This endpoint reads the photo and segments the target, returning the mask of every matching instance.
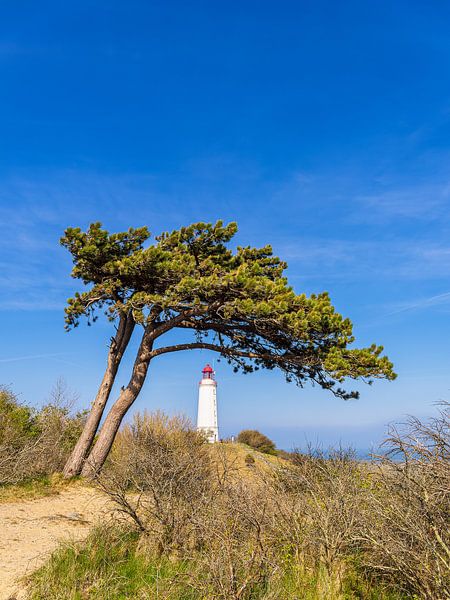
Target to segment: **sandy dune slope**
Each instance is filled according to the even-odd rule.
[[[56,547],[61,540],[70,539],[76,540],[84,537],[99,518],[109,512],[107,500],[97,492],[89,487],[68,487],[58,495],[22,502],[0,504],[0,600],[21,597],[19,579],[39,566]]]

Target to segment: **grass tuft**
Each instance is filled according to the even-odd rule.
[[[176,598],[182,600],[199,600],[191,589],[179,585],[187,567],[183,562],[174,562],[166,558],[157,561],[151,560],[138,550],[139,537],[136,532],[121,528],[108,528],[104,526],[92,531],[85,542],[66,544],[56,551],[47,563],[33,574],[30,579],[30,600],[84,600],[88,598],[94,600],[117,600],[147,598]]]
[[[75,480],[68,481],[63,479],[61,473],[54,473],[53,475],[49,475],[28,479],[19,483],[15,484],[0,485],[0,503],[8,503],[20,501],[24,501],[37,499],[43,497],[58,495],[61,491],[71,485],[77,484]]]

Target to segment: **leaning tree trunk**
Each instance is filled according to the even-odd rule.
[[[86,457],[92,445],[102,417],[105,407],[110,395],[121,360],[130,340],[135,324],[134,320],[131,314],[125,314],[120,317],[119,327],[116,334],[112,339],[108,355],[107,366],[103,379],[82,432],[70,456],[65,465],[63,473],[65,478],[70,478],[80,474]]]
[[[81,474],[86,477],[93,478],[100,470],[104,464],[111,448],[120,425],[126,413],[136,399],[140,392],[145,381],[150,361],[153,342],[150,330],[145,330],[133,368],[131,378],[126,388],[122,389],[121,393],[109,412],[103,424],[100,432],[94,446],[84,464]]]

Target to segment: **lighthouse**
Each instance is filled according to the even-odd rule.
[[[217,384],[214,377],[214,372],[211,366],[207,363],[202,372],[202,378],[199,384],[198,411],[197,422],[197,430],[203,432],[209,442],[212,443],[219,441],[217,410]]]

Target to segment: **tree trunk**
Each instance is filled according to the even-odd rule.
[[[81,474],[86,477],[93,478],[100,470],[103,466],[114,441],[116,435],[124,416],[139,394],[145,381],[150,361],[153,342],[150,327],[144,334],[139,349],[138,354],[133,367],[131,378],[127,386],[121,393],[109,412],[103,424],[95,444],[84,464]]]
[[[101,419],[112,389],[121,360],[131,338],[135,323],[131,314],[125,314],[120,317],[119,325],[116,335],[112,339],[109,351],[106,370],[82,432],[70,456],[65,465],[63,473],[65,478],[70,478],[80,474],[83,467],[84,461],[93,443]]]

